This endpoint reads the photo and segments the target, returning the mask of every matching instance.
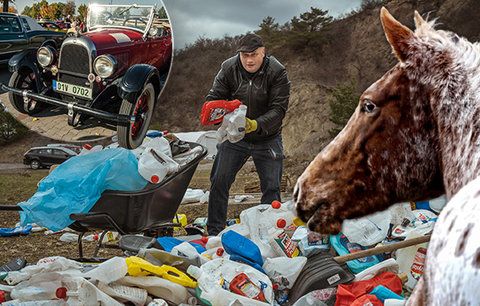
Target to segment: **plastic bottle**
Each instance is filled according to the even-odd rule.
[[[151,183],[156,184],[160,183],[168,174],[168,170],[167,162],[163,159],[152,149],[147,149],[140,157],[138,164],[138,170],[141,176],[145,179]]]
[[[226,128],[227,136],[228,140],[233,143],[237,142],[244,138],[245,134],[246,117],[247,111],[247,105],[240,105],[234,112],[229,114],[225,116],[224,120],[228,117],[228,123]]]
[[[128,286],[134,286],[145,289],[151,295],[155,297],[162,298],[166,299],[175,304],[186,303],[190,296],[186,288],[183,286],[162,278],[155,276],[126,276],[116,283]]]
[[[251,281],[249,277],[245,273],[241,273],[237,275],[230,281],[229,288],[231,292],[256,300],[263,301],[261,302],[266,302],[266,299],[261,287]]]
[[[394,299],[401,300],[405,299],[401,296],[397,294],[388,288],[382,285],[379,285],[375,287],[369,294],[375,295],[379,300],[383,302],[387,299]]]
[[[12,300],[4,302],[0,305],[5,306],[64,306],[65,302],[61,300],[46,300],[26,301],[15,300]]]
[[[200,268],[192,266],[188,268],[187,273],[196,278],[198,283],[197,296],[209,302],[213,305],[232,305],[237,301],[242,305],[259,305],[264,306],[265,302],[253,299],[231,292],[229,287],[223,289],[221,284],[229,285],[236,277],[242,273],[246,275],[251,283],[256,285],[256,289],[260,288],[267,303],[273,303],[273,291],[271,283],[268,277],[264,274],[247,265],[239,263],[223,258],[218,258],[206,263]],[[241,288],[245,292],[249,288]],[[234,283],[240,283],[237,279]],[[254,290],[258,294],[258,290]]]
[[[95,269],[91,270],[84,274],[85,277],[97,280],[107,284],[118,280],[126,275],[128,270],[127,265],[125,258],[119,257],[114,257],[98,265]]]
[[[210,236],[206,244],[206,249],[210,249],[215,248],[222,246],[221,237],[215,236]]]
[[[422,244],[413,246],[397,250],[396,253],[396,257],[399,267],[399,271],[406,273],[408,278],[405,287],[409,290],[413,290],[418,280],[423,273],[424,266],[426,254],[428,243],[424,243]],[[408,234],[406,239],[410,239],[422,236],[414,230]]]
[[[82,149],[79,154],[80,155],[84,155],[92,153],[101,151],[103,148],[103,146],[101,145],[96,145],[92,147],[90,144],[84,144],[82,147]]]
[[[152,248],[147,249],[140,249],[137,256],[147,260],[151,263],[160,266],[164,264],[174,266],[185,273],[189,265],[193,265],[198,266],[200,265],[199,257],[192,260],[184,256],[177,256],[163,250]]]
[[[21,286],[23,283],[15,287],[11,292],[11,298],[22,301],[50,300],[55,299],[56,295],[55,293],[57,288],[63,286],[59,277],[49,277],[47,276],[44,281],[35,282],[31,282],[27,285]]]
[[[128,301],[133,303],[138,306],[145,305],[148,295],[147,291],[144,289],[126,286],[125,285],[113,284],[108,285],[99,281],[97,287],[106,294],[122,302],[126,302]]]
[[[126,258],[126,262],[128,267],[128,274],[132,276],[145,276],[149,274],[153,274],[164,278],[171,281],[179,284],[186,287],[195,288],[198,284],[181,271],[171,266],[165,265],[160,266],[156,266],[141,258],[134,256]]]
[[[286,231],[279,229],[273,228],[269,230],[270,239],[269,240],[270,244],[275,251],[278,256],[285,256],[290,258],[299,256],[300,252],[297,246],[297,243],[292,240],[285,232]]]
[[[225,233],[221,236],[221,241],[224,248],[227,253],[231,255],[238,255],[263,267],[263,259],[260,250],[256,244],[249,239],[243,236],[232,230]]]
[[[401,306],[405,305],[406,301],[407,300],[390,299],[386,299],[384,302],[384,306]]]
[[[124,304],[117,302],[117,301],[100,290],[94,285],[85,279],[81,277],[76,277],[64,282],[66,286],[61,286],[57,288],[56,293],[56,298],[67,300],[68,306],[99,305],[120,306]]]
[[[156,151],[157,153],[160,152],[172,158],[172,154],[170,144],[168,140],[164,137],[154,137],[145,145],[146,149],[144,150],[152,149]]]

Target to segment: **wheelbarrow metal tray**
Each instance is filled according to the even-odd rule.
[[[94,229],[111,230],[119,231],[121,234],[130,233],[138,233],[158,228],[167,223],[171,223],[184,196],[195,171],[199,163],[207,154],[207,149],[199,144],[189,142],[191,149],[200,145],[203,149],[202,153],[193,160],[184,166],[176,173],[169,176],[159,184],[148,184],[143,190],[135,192],[112,191],[110,190],[105,191],[89,212],[85,214],[71,214],[70,218],[75,221],[70,227],[75,230],[80,231],[85,231]]]

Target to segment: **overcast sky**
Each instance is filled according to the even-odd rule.
[[[232,36],[255,30],[266,16],[273,16],[278,23],[282,24],[288,21],[293,17],[310,10],[310,6],[328,10],[330,15],[334,16],[351,11],[360,5],[361,0],[264,0],[260,1],[256,0],[164,0],[165,5],[171,19],[174,36],[175,48],[182,48],[187,44],[193,43],[199,37],[220,38],[226,35]],[[26,5],[31,5],[31,0],[16,0],[20,13]],[[100,3],[110,3],[110,0],[101,0],[95,1],[75,0],[77,7],[83,3],[95,2]],[[148,4],[155,3],[162,0],[138,0],[137,4]],[[115,4],[132,3],[132,0],[111,0]],[[66,2],[66,0],[49,0],[49,2]]]

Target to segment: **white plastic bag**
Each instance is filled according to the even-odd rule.
[[[292,258],[284,257],[271,258],[267,258],[264,263],[263,268],[269,277],[273,284],[277,284],[279,290],[286,289],[284,288],[291,289],[303,268],[307,261],[307,258],[302,256]]]
[[[181,202],[181,204],[193,203],[200,202],[205,193],[203,190],[199,189],[192,189],[188,188]]]
[[[342,228],[342,232],[348,239],[352,243],[357,243],[363,246],[371,246],[382,241],[386,238],[388,232],[391,219],[391,214],[389,210],[379,212],[362,218],[350,220],[344,220]]]

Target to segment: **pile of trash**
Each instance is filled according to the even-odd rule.
[[[73,223],[69,216],[75,213],[86,213],[90,211],[105,190],[134,192],[160,184],[171,176],[175,175],[178,171],[204,153],[202,146],[195,146],[180,140],[173,134],[156,131],[149,131],[141,146],[134,150],[129,150],[118,147],[118,143],[114,143],[104,148],[100,145],[92,147],[84,147],[78,156],[73,157],[58,166],[46,177],[39,182],[37,192],[28,200],[18,204],[22,209],[20,216],[21,225],[25,226],[30,223],[34,223],[57,232]]]
[[[235,220],[217,236],[192,235],[188,236],[155,238],[138,235],[125,235],[120,237],[119,245],[124,251],[125,257],[115,257],[97,265],[81,263],[61,257],[51,257],[42,259],[36,264],[17,269],[9,269],[0,276],[7,284],[0,286],[0,299],[7,300],[1,305],[121,305],[126,302],[136,305],[292,305],[300,306],[315,305],[404,305],[406,298],[422,274],[427,246],[426,242],[391,252],[365,256],[343,263],[342,258],[381,245],[385,246],[422,236],[431,232],[436,221],[437,215],[446,200],[441,198],[433,201],[397,204],[390,209],[364,218],[345,221],[341,234],[328,236],[312,232],[294,215],[292,202],[263,204],[244,210],[240,215],[239,220]],[[180,216],[182,226],[187,223],[186,216]]]

